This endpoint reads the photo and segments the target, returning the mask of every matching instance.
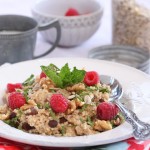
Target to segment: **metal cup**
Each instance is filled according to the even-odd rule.
[[[44,56],[51,52],[58,44],[60,39],[61,33],[61,32],[60,26],[58,20],[54,20],[48,24],[46,24],[42,26],[38,26],[38,23],[32,18],[26,16],[14,15],[1,15],[0,18],[0,65],[6,62],[14,63],[17,62],[33,59],[39,58]],[[51,48],[44,53],[40,55],[36,56],[34,56],[35,45],[36,43],[37,31],[46,30],[50,28],[55,28],[57,32],[55,33],[57,34],[56,39]]]

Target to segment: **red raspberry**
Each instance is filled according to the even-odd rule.
[[[8,83],[7,86],[7,90],[9,93],[17,91],[15,90],[17,89],[22,89],[22,84],[21,83],[11,84],[13,83]]]
[[[46,78],[46,74],[43,72],[41,72],[40,76],[40,80],[42,78]]]
[[[102,120],[107,120],[105,121],[110,120],[111,120],[116,116],[119,111],[118,107],[114,104],[109,102],[103,102],[99,104],[97,108],[97,117]]]
[[[79,16],[80,15],[78,11],[76,9],[72,8],[68,9],[68,10],[65,14],[65,16]]]
[[[68,107],[68,101],[63,95],[59,94],[53,94],[50,99],[50,105],[54,112],[58,113],[62,113],[66,111]]]
[[[24,96],[22,96],[24,95],[18,92],[13,92],[9,94],[11,95],[8,96],[8,106],[12,109],[20,108],[22,106],[26,103],[26,100]]]
[[[89,86],[91,86],[96,84],[101,81],[100,80],[98,73],[94,71],[88,71],[90,72],[86,72],[84,79],[84,83]]]

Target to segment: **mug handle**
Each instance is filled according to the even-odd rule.
[[[56,46],[57,46],[60,40],[61,34],[61,28],[58,20],[56,19],[57,20],[52,20],[52,21],[48,23],[38,27],[38,31],[41,31],[49,29],[54,27],[55,29],[56,27],[56,33],[57,31],[56,35],[57,33],[56,39],[54,43],[50,49],[44,53],[40,55],[36,56],[33,56],[33,59],[36,59],[44,56],[48,54],[52,51],[53,51]]]

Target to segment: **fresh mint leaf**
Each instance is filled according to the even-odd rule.
[[[98,90],[96,86],[87,86],[86,89],[87,90],[90,92],[97,90]]]
[[[19,124],[18,117],[17,117],[7,120],[4,121],[5,123],[13,127],[18,127]]]
[[[80,70],[76,69],[76,67],[73,68],[73,71],[71,71],[68,65],[68,63],[67,63],[60,69],[53,64],[51,64],[48,66],[41,66],[42,71],[55,83],[57,87],[64,88],[64,87],[79,83],[83,81],[84,77],[86,72],[84,70]]]
[[[28,88],[24,90],[23,93],[24,96],[26,100],[26,103],[29,99],[28,94],[28,91],[31,89],[29,88]]]
[[[83,118],[80,118],[81,123],[85,123],[84,122]]]
[[[67,76],[70,76],[71,72],[70,71],[70,67],[69,69],[68,63],[64,65],[61,69],[59,75],[61,78],[62,79],[63,79]]]
[[[93,127],[94,124],[90,117],[88,115],[87,120],[87,124],[88,124]]]
[[[37,106],[40,110],[42,107],[43,106],[39,103],[37,103]]]
[[[61,70],[55,65],[54,64],[50,64],[48,67],[49,69],[55,71],[56,72]]]
[[[28,78],[23,82],[23,86],[29,86],[33,84],[34,82],[34,75],[32,73],[29,78]]]
[[[18,111],[19,116],[18,114],[18,118],[20,118],[23,113],[23,112],[20,108]]]
[[[104,93],[110,93],[109,89],[107,88],[102,88],[98,90],[101,92]]]
[[[51,70],[50,68],[45,66],[41,66],[42,71],[55,83],[57,87],[62,87],[63,85],[61,78],[57,73],[55,70]]]
[[[83,97],[81,97],[81,96],[76,94],[76,98],[80,100],[80,101],[84,101]]]
[[[85,111],[88,106],[88,104],[84,104],[80,110],[80,112],[81,112]]]
[[[52,109],[49,109],[50,116],[54,119],[56,119],[56,116]]]
[[[76,68],[75,66],[71,74],[71,80],[73,84],[75,84],[83,81],[86,71],[84,70],[80,70],[76,69]]]
[[[49,109],[50,107],[51,106],[47,103],[44,104],[45,109]]]
[[[60,76],[63,83],[63,87],[67,86],[68,85],[72,84],[71,79],[71,73],[70,69],[68,65],[68,63],[64,65],[61,69],[59,75]]]
[[[61,130],[60,130],[62,135],[64,135],[66,133],[66,129],[65,126],[61,126]]]

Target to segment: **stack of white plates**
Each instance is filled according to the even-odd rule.
[[[150,73],[150,52],[146,50],[134,47],[129,46],[115,45],[108,45],[104,46],[101,46],[93,49],[89,52],[88,56],[89,58],[93,58],[102,60],[106,60],[113,61],[124,64],[134,67],[143,71],[147,73]]]

